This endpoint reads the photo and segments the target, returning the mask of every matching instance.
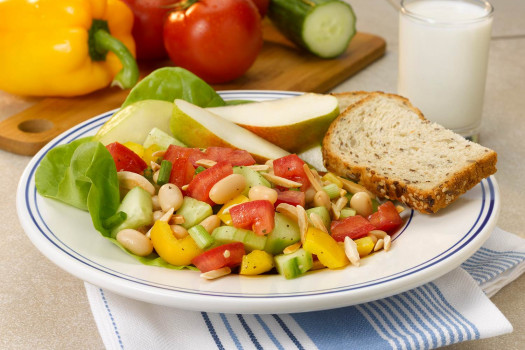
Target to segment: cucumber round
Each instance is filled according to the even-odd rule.
[[[306,49],[317,56],[324,58],[331,58],[339,56],[346,51],[350,41],[356,33],[356,18],[352,8],[349,4],[340,0],[272,0],[269,7],[268,16],[279,30],[289,39],[297,45]]]

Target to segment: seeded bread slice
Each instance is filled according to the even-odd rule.
[[[367,97],[371,94],[371,92],[361,91],[350,91],[352,92],[347,92],[331,93],[331,95],[337,98],[339,106],[339,108],[340,114],[350,106],[363,99]]]
[[[471,142],[439,125],[426,120],[421,112],[406,99],[396,95],[375,92],[349,107],[334,120],[323,140],[323,159],[325,167],[331,171],[360,183],[372,192],[382,198],[401,201],[410,207],[424,213],[434,213],[447,206],[468,190],[485,178],[496,172],[497,153],[478,144]]]

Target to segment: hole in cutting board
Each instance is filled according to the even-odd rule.
[[[28,120],[21,122],[18,126],[18,127],[21,131],[29,133],[40,133],[48,130],[52,128],[53,128],[54,124],[50,121],[45,119],[30,119],[32,120]]]

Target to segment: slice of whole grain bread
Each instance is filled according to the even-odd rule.
[[[408,206],[423,213],[434,213],[450,204],[461,195],[485,178],[496,172],[497,153],[478,144],[469,141],[457,134],[425,119],[422,113],[406,99],[397,95],[375,92],[351,105],[334,120],[323,140],[323,159],[325,167],[330,171],[358,182],[380,197],[403,202]]]
[[[363,99],[367,97],[371,94],[371,92],[361,91],[352,91],[350,92],[345,92],[331,93],[331,95],[336,97],[338,101],[340,114],[350,106]]]

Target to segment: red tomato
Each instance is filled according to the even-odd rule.
[[[305,208],[305,193],[301,191],[297,191],[287,190],[285,191],[278,191],[278,195],[277,200],[274,205],[276,207],[281,203],[286,203],[295,206],[300,205]]]
[[[310,183],[303,168],[305,162],[299,158],[296,154],[292,154],[279,158],[273,161],[273,166],[275,175],[289,179],[298,182],[302,183],[301,191],[306,191],[310,185]]]
[[[216,161],[227,161],[234,166],[243,166],[254,165],[256,162],[249,152],[243,150],[224,147],[208,147],[205,152],[205,158]]]
[[[201,172],[194,177],[190,183],[186,191],[187,195],[198,200],[209,203],[210,205],[214,205],[213,201],[209,197],[209,192],[212,187],[216,183],[220,180],[233,173],[233,168],[229,162],[219,162],[211,167]]]
[[[169,58],[164,47],[163,36],[163,25],[168,13],[172,9],[168,6],[178,2],[175,0],[123,0],[133,12],[134,18],[132,34],[136,44],[137,58],[146,60],[155,59],[160,59]]]
[[[267,13],[268,9],[270,0],[250,0],[254,3],[258,10],[261,17],[262,19]]]
[[[117,171],[129,171],[134,172],[140,174],[147,168],[147,164],[135,153],[131,150],[125,146],[117,142],[109,144],[106,147],[112,156],[116,165]]]
[[[352,239],[356,239],[367,235],[371,231],[376,229],[376,227],[370,223],[367,219],[359,215],[351,216],[346,218],[341,221],[332,220],[331,227],[331,235],[335,240],[340,242],[344,241],[346,235]]]
[[[185,185],[190,183],[193,178],[195,171],[195,169],[192,164],[190,160],[186,158],[178,158],[172,162],[172,170],[171,170],[169,182],[174,184],[178,186],[179,188]]]
[[[242,262],[242,258],[245,253],[244,244],[241,242],[233,242],[213,248],[193,258],[191,262],[202,272],[206,272],[218,269],[224,267],[233,267],[238,265]],[[230,253],[226,253],[227,250]]]
[[[232,218],[233,226],[240,228],[249,229],[259,235],[264,235],[270,233],[273,229],[275,224],[274,219],[275,212],[272,203],[266,200],[255,200],[236,205],[230,208],[230,214]]]
[[[388,201],[378,206],[378,211],[370,215],[368,219],[369,219],[370,223],[376,227],[376,229],[391,233],[402,225],[403,221],[393,203]]]
[[[209,83],[224,83],[236,79],[242,75],[251,67],[260,51],[263,42],[262,35],[261,17],[253,2],[246,0],[202,0],[192,4],[187,10],[174,11],[169,16],[164,25],[164,43],[170,58],[176,65],[187,69]]]
[[[175,145],[170,145],[166,151],[164,157],[165,160],[169,160],[173,163],[176,159],[181,158],[189,159],[194,167],[196,167],[196,161],[206,158],[205,154],[200,149],[196,148],[191,148],[183,147]]]

